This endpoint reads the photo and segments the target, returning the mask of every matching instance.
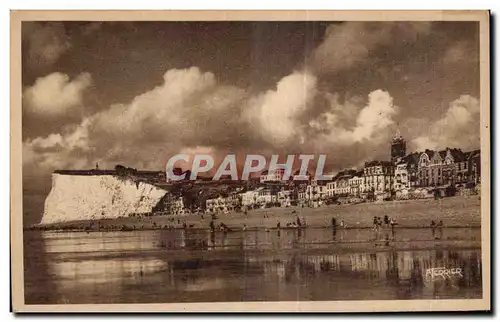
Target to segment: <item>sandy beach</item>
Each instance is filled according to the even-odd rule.
[[[215,225],[223,223],[233,230],[242,230],[245,226],[247,230],[258,229],[271,229],[276,227],[278,220],[282,228],[289,222],[295,221],[297,217],[309,227],[314,228],[330,227],[332,218],[335,218],[338,226],[343,221],[347,229],[372,228],[374,215],[382,218],[386,215],[396,220],[398,228],[416,228],[429,227],[432,220],[438,223],[441,219],[445,227],[480,227],[481,222],[480,209],[480,199],[477,195],[470,197],[454,197],[437,200],[418,200],[396,201],[377,203],[366,203],[354,205],[332,205],[315,208],[301,207],[275,208],[269,208],[253,210],[247,212],[217,213],[214,221]],[[185,227],[192,229],[209,229],[209,224],[213,217],[209,214],[192,214],[188,215],[177,215],[142,217],[129,217],[88,221],[76,221],[38,226],[40,228],[54,230],[117,230],[123,228],[134,230],[165,229],[181,229]]]

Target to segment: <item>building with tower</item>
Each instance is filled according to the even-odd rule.
[[[398,130],[391,143],[391,160],[393,164],[397,163],[398,162],[403,158],[406,156],[406,142],[402,136],[401,135],[398,128]]]

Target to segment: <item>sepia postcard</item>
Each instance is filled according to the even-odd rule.
[[[489,11],[12,11],[11,16],[11,236],[12,308],[13,312],[309,312],[490,311],[490,136]]]

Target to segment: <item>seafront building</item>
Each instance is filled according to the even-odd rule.
[[[241,202],[238,195],[232,194],[226,197],[219,196],[218,198],[210,199],[206,199],[206,212],[211,213],[223,212],[224,213],[235,211],[241,204]]]
[[[376,200],[382,200],[386,198],[390,198],[393,189],[394,179],[394,166],[391,162],[387,161],[371,161],[366,163],[363,172],[364,179],[365,185],[364,189],[366,197],[369,200],[375,201]]]

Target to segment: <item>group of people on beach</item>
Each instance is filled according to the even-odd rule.
[[[337,221],[335,217],[332,217],[331,221],[331,225],[333,229],[336,229],[337,227]],[[347,224],[343,221],[345,220],[341,220],[340,223],[340,228],[347,228]]]
[[[434,239],[442,239],[443,235],[443,229],[444,225],[442,220],[441,220],[437,223],[433,220],[432,219],[430,226],[432,233]],[[436,230],[438,231],[439,235],[438,237],[436,234]]]
[[[397,223],[395,219],[386,215],[385,215],[383,219],[383,221],[381,217],[374,216],[373,219],[373,225],[372,229],[375,231],[380,231],[381,227],[388,228],[390,227],[393,231]]]
[[[211,220],[209,224],[210,232],[213,233],[217,230],[220,231],[224,232],[228,232],[233,231],[223,222],[222,221],[219,225],[215,226],[215,224],[213,220]],[[244,230],[246,230],[246,225],[244,225]]]
[[[287,221],[285,225],[286,228],[305,228],[306,226],[306,222],[304,218],[302,218],[302,220],[297,216],[295,221]],[[277,229],[281,229],[281,223],[278,218],[276,228]]]

